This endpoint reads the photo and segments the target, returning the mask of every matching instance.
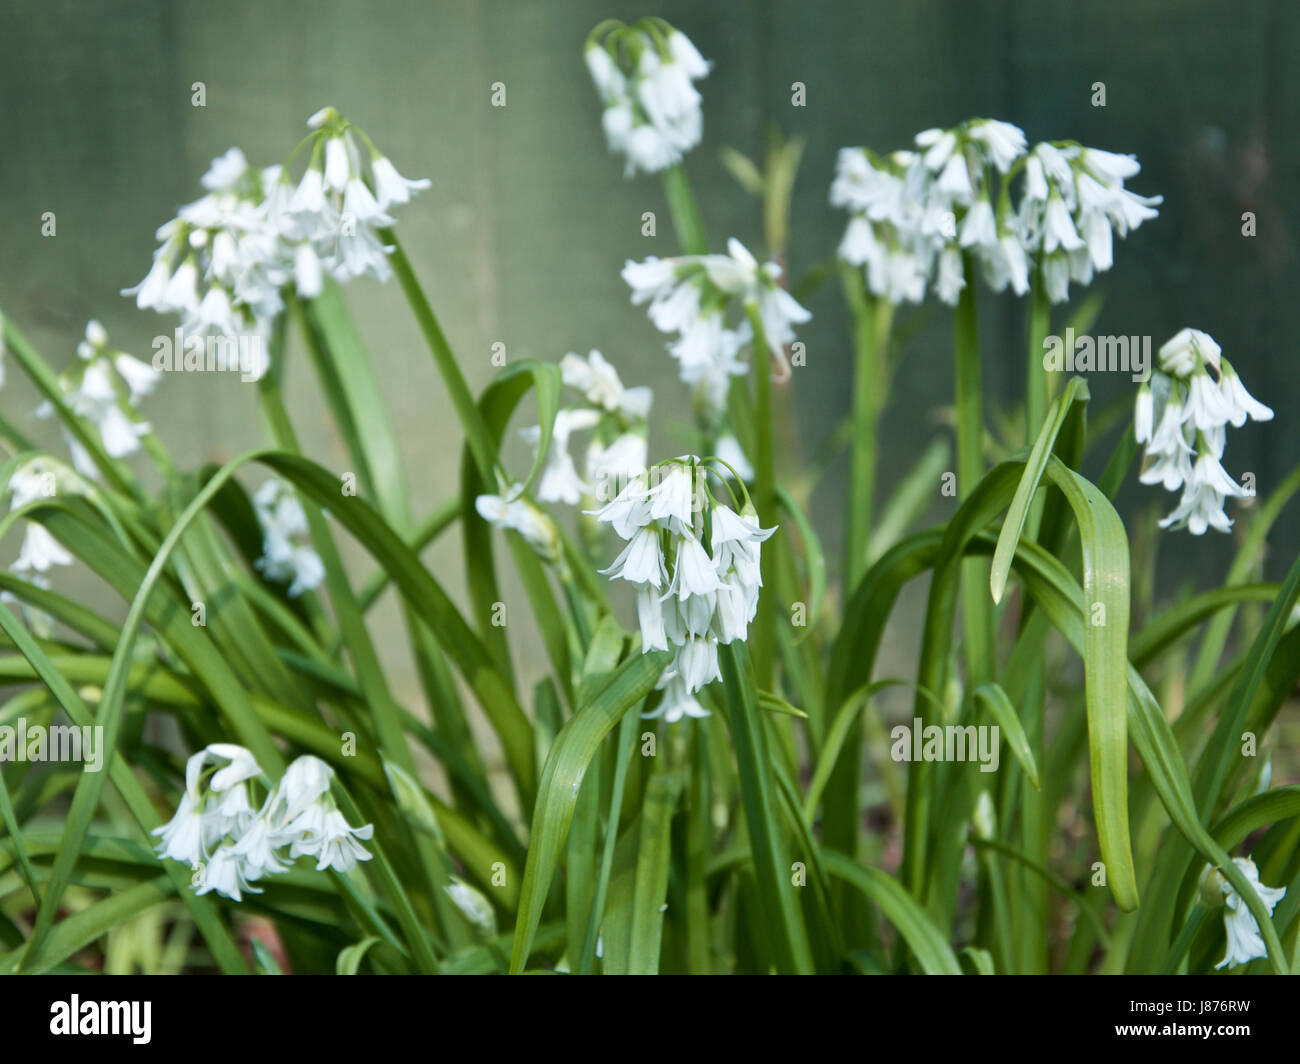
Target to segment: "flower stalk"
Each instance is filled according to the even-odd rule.
[[[983,436],[984,426],[980,348],[976,301],[975,264],[971,256],[964,256],[966,284],[961,293],[954,316],[954,390],[955,394],[957,477],[959,497],[963,500],[968,497],[984,474]],[[969,559],[962,564],[962,593],[965,655],[967,666],[966,686],[971,689],[991,677],[994,657],[993,605],[984,573],[985,563],[977,559]]]
[[[878,456],[879,419],[888,393],[888,345],[895,305],[867,293],[860,272],[841,268],[844,292],[852,316],[855,357],[851,419],[852,431],[843,569],[846,589],[855,589],[867,565],[867,553],[872,525]]]

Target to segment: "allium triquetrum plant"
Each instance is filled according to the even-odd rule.
[[[201,178],[202,195],[160,228],[153,265],[127,296],[180,329],[148,362],[118,350],[97,321],[59,372],[5,316],[7,362],[32,379],[67,448],[38,450],[12,410],[0,423],[12,507],[2,526],[18,558],[0,578],[6,700],[0,710],[0,971],[176,970],[427,973],[1300,971],[1300,787],[1272,785],[1270,733],[1300,673],[1300,563],[1276,586],[1258,575],[1268,529],[1300,482],[1299,471],[1244,509],[1255,488],[1229,473],[1228,435],[1274,416],[1242,384],[1258,355],[1230,352],[1179,320],[1128,400],[1114,450],[1089,431],[1087,375],[1105,354],[1060,349],[1059,332],[1087,333],[1097,303],[1071,304],[1159,214],[1133,156],[1062,140],[1029,145],[1017,126],[985,117],[922,132],[902,150],[844,147],[828,197],[847,225],[821,276],[839,277],[853,324],[849,452],[842,564],[834,584],[806,505],[816,471],[791,467],[773,429],[807,360],[799,334],[811,317],[782,269],[799,144],[776,139],[764,167],[731,150],[723,161],[762,205],[763,241],[712,232],[695,207],[685,165],[702,138],[710,64],[682,32],[656,18],[597,26],[583,47],[610,153],[630,182],[662,181],[678,241],[672,253],[620,265],[629,298],[648,318],[617,368],[598,351],[507,363],[476,397],[397,236],[428,182],[407,179],[350,118],[325,107],[281,165],[259,169],[233,148]],[[364,336],[350,322],[340,287],[363,275],[400,285],[463,434],[460,493],[428,514],[414,512]],[[931,300],[953,319],[955,479],[942,437],[887,498],[876,482],[888,445],[877,432],[915,307]],[[181,468],[147,420],[173,370],[239,370],[274,442],[219,467]],[[1229,532],[1215,541],[1233,556],[1224,586],[1184,594],[1139,627],[1129,538]],[[977,307],[1001,299],[1024,311],[1024,410],[985,418]],[[282,394],[290,333],[309,354],[295,387],[315,386],[348,452],[346,469],[303,455]],[[421,691],[395,692],[372,633],[370,610],[386,591],[399,598]],[[911,581],[926,589],[914,674],[889,675],[880,652],[896,601]],[[1129,477],[1172,496],[1160,532],[1121,518],[1111,500]],[[122,621],[56,591],[49,577],[72,566],[90,571],[125,603]],[[466,595],[420,559],[425,546],[448,532],[462,538]],[[539,632],[547,676],[522,685],[517,643]],[[693,399],[684,417],[652,402],[675,369]],[[342,539],[365,548],[368,572],[344,571]],[[932,502],[946,507],[943,525],[914,528]],[[910,698],[907,723],[891,727],[884,710]],[[911,349],[913,366],[937,365],[947,352]],[[502,599],[507,566],[521,600]]]

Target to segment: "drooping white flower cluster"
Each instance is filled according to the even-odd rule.
[[[1009,123],[976,119],[950,130],[929,129],[916,136],[917,151],[899,151],[883,158],[864,148],[842,148],[830,193],[831,205],[848,209],[852,215],[837,254],[844,262],[863,268],[870,291],[894,303],[921,301],[931,280],[938,297],[953,305],[965,284],[962,254],[967,249],[980,259],[990,284],[1000,291],[1010,284],[1019,295],[1028,289],[1028,268],[1010,210],[993,189],[993,170],[1004,177],[1025,150],[1024,133]]]
[[[1142,197],[1123,187],[1141,169],[1135,158],[1069,143],[1040,143],[1027,153],[1024,132],[1010,123],[977,117],[949,130],[929,129],[915,136],[915,148],[881,156],[864,148],[842,149],[830,193],[831,204],[849,210],[852,216],[837,253],[843,262],[863,268],[870,291],[892,303],[921,302],[930,287],[941,301],[955,306],[966,283],[963,255],[974,258],[991,289],[1025,294],[1038,277],[1052,302],[1066,301],[1070,282],[1086,284],[1113,264],[1113,234],[1123,236],[1154,216],[1162,197]],[[1012,206],[1012,182],[1022,173],[1019,204]]]
[[[1134,422],[1136,441],[1146,445],[1140,480],[1145,484],[1160,484],[1170,491],[1184,489],[1178,506],[1160,522],[1161,528],[1186,528],[1195,535],[1202,535],[1211,527],[1227,533],[1233,524],[1224,511],[1224,499],[1248,494],[1225,470],[1221,464],[1226,442],[1226,426],[1242,427],[1247,420],[1268,421],[1274,412],[1249,394],[1229,361],[1222,357],[1219,345],[1206,333],[1193,329],[1183,329],[1158,350],[1158,368],[1138,390]]]
[[[295,186],[286,167],[252,168],[238,147],[217,158],[201,180],[207,192],[157,230],[158,247],[151,270],[139,284],[122,292],[136,297],[137,306],[180,315],[184,332],[197,336],[257,336],[264,344],[276,316],[283,310],[282,289],[291,282],[299,296],[310,299],[320,294],[326,271],[341,283],[366,273],[382,281],[390,275],[386,249],[375,230],[393,224],[390,207],[408,202],[413,192],[429,187],[428,180],[406,180],[359,130],[328,106],[309,118],[309,163]],[[266,371],[265,357],[249,374],[254,380]],[[358,135],[368,147],[364,155],[357,142]]]
[[[115,458],[123,458],[139,450],[141,438],[152,431],[151,425],[138,417],[135,408],[142,399],[152,393],[160,378],[158,371],[142,361],[111,347],[105,330],[97,320],[87,324],[84,340],[77,345],[78,360],[60,376],[60,385],[70,410],[89,422],[99,434],[106,453]],[[64,425],[62,431],[76,470],[87,479],[97,480],[100,472],[86,450]],[[36,417],[48,418],[54,415],[53,405],[47,401],[36,408]]]
[[[788,369],[784,348],[796,339],[794,326],[809,321],[812,315],[778,284],[782,269],[775,261],[760,265],[744,245],[734,238],[728,241],[728,254],[692,255],[666,259],[649,258],[642,262],[627,261],[621,275],[631,289],[634,305],[648,304],[649,319],[662,332],[677,336],[668,346],[669,353],[677,360],[682,381],[693,387],[696,401],[707,416],[717,417],[724,408],[731,377],[745,375],[748,365],[739,358],[742,349],[753,341],[753,330],[746,312],[755,308],[771,353],[783,369]]]
[[[268,218],[283,239],[294,245],[295,273],[300,276],[318,269],[312,262],[312,255],[340,283],[367,273],[383,282],[390,276],[386,248],[376,231],[394,224],[388,209],[409,202],[412,194],[429,187],[429,179],[407,180],[370,142],[363,132],[345,120],[333,107],[326,107],[307,120],[313,132],[309,165],[295,188],[284,173],[264,205]],[[368,151],[364,156],[357,138],[365,142]]]
[[[610,414],[616,414],[630,422],[644,421],[648,416],[653,399],[652,390],[647,386],[625,387],[615,369],[598,350],[592,349],[585,360],[575,353],[568,353],[560,362],[563,383],[581,394],[586,404],[595,409]]]
[[[261,893],[251,884],[268,875],[284,872],[301,855],[316,858],[316,870],[332,869],[344,873],[372,856],[361,843],[373,835],[373,826],[350,827],[329,790],[335,773],[326,763],[308,754],[295,759],[258,807],[254,807],[250,784],[269,780],[249,750],[234,744],[212,744],[187,759],[185,789],[173,819],[152,832],[161,838],[157,848],[160,857],[177,861],[201,873],[195,894],[215,892],[240,902],[244,893]]]
[[[159,242],[150,271],[140,283],[121,294],[134,295],[138,307],[180,316],[182,332],[197,336],[257,336],[261,363],[250,367],[250,376],[259,377],[266,371],[264,349],[272,320],[284,309],[280,289],[291,276],[285,268],[285,248],[267,219],[263,204],[280,179],[280,168],[252,169],[241,150],[233,147],[215,160],[200,182],[207,191],[201,198],[180,208],[175,216],[155,232]]]
[[[706,487],[704,467],[693,455],[660,464],[628,483],[614,500],[594,513],[599,521],[610,525],[627,544],[604,574],[634,584],[643,652],[673,649],[674,657],[659,681],[663,699],[651,716],[663,715],[670,724],[684,717],[708,716],[695,694],[719,678],[718,645],[744,639],[756,613],[761,586],[760,546],[776,529],[760,529],[756,515],[748,506],[739,513],[711,498]]]
[[[115,458],[124,457],[140,449],[140,439],[151,431],[151,426],[136,415],[135,405],[154,390],[160,375],[149,365],[110,346],[106,331],[99,322],[91,319],[77,348],[78,359],[58,377],[69,410],[86,420],[99,435],[106,453]],[[28,521],[22,548],[11,569],[38,587],[49,587],[45,574],[54,566],[72,565],[73,557],[42,524]],[[74,478],[62,476],[48,459],[36,458],[15,470],[7,486],[11,496],[11,507],[16,509],[44,497],[53,497],[61,480],[66,488]],[[99,470],[85,448],[65,424],[60,427],[77,473],[88,480],[98,480]],[[38,406],[34,414],[44,419],[54,416],[54,405],[47,400]],[[24,607],[30,618],[38,614]]]
[[[1201,899],[1208,906],[1222,905],[1226,939],[1225,957],[1216,965],[1216,969],[1244,964],[1268,955],[1257,921],[1233,886],[1217,870],[1207,866],[1202,874],[1201,887]],[[1257,866],[1250,858],[1232,858],[1234,862],[1255,890],[1270,915],[1286,893],[1286,888],[1269,888],[1260,882]]]
[[[522,493],[522,484],[515,483],[508,486],[502,494],[482,494],[475,499],[475,507],[480,516],[491,525],[504,531],[515,531],[544,561],[553,562],[559,558],[560,548],[557,532],[549,517]]]
[[[20,552],[11,569],[39,586],[47,586],[45,575],[52,566],[65,566],[73,564],[73,557],[42,524],[28,520],[24,539]],[[35,458],[18,468],[12,475],[8,485],[11,496],[11,508],[16,509],[43,498],[53,497],[56,493],[57,475],[46,458]]]
[[[564,384],[578,393],[576,404],[560,410],[554,422],[551,438],[536,495],[540,502],[561,502],[575,506],[585,497],[609,502],[629,479],[645,470],[647,458],[646,422],[653,397],[649,387],[625,388],[615,368],[595,349],[585,359],[570,352],[559,362]],[[593,430],[585,455],[585,476],[579,474],[569,450],[569,440],[573,432]],[[536,449],[540,441],[540,426],[522,428],[521,435]]]
[[[1163,202],[1163,196],[1143,197],[1126,188],[1123,182],[1137,175],[1141,168],[1136,157],[1073,144],[1039,143],[1025,160],[1025,181],[1018,212],[1021,234],[1026,251],[1040,263],[1044,287],[1053,303],[1066,302],[1070,283],[1090,284],[1096,272],[1105,272],[1113,266],[1113,236],[1123,237],[1158,214],[1155,208]]]
[[[686,36],[657,17],[629,25],[604,23],[588,41],[583,56],[604,108],[602,124],[609,150],[626,156],[625,176],[662,171],[680,162],[684,154],[699,143],[702,133],[702,98],[692,82],[705,78],[711,68]],[[611,27],[601,40],[598,33],[607,26]]]
[[[26,524],[25,536],[17,558],[10,566],[11,571],[38,588],[47,589],[52,585],[47,573],[55,566],[71,566],[74,558],[43,524],[29,520]],[[10,478],[8,488],[11,494],[11,509],[17,509],[40,499],[56,496],[61,473],[46,457],[37,457],[17,468]],[[27,600],[8,591],[2,591],[0,601],[22,613],[29,631],[42,638],[50,638],[54,631],[54,619],[47,613],[32,606]]]
[[[278,583],[289,582],[288,595],[293,598],[320,585],[324,577],[324,565],[318,553],[304,540],[309,531],[305,514],[299,501],[287,484],[277,479],[270,479],[262,484],[253,497],[253,507],[263,534],[263,554],[254,564],[266,579]]]

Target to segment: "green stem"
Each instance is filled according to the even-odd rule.
[[[663,172],[662,182],[674,228],[683,255],[702,255],[708,253],[708,243],[695,199],[683,167],[679,164]],[[714,454],[720,429],[725,426],[727,416],[725,410],[720,418],[697,398],[694,407],[695,421],[700,434],[700,455]],[[735,380],[733,388],[743,387],[743,380]]]
[[[1044,341],[1050,331],[1050,304],[1039,273],[1035,276],[1030,298],[1026,371],[1025,414],[1026,418],[1026,446],[1032,446],[1040,431],[1050,402],[1051,383],[1043,359]],[[1043,505],[1041,496],[1036,496],[1032,502],[1025,524],[1024,536],[1036,540],[1042,517]]]
[[[592,635],[586,602],[565,559],[561,557],[556,566],[557,577],[561,585],[565,597],[573,627],[573,637],[576,641],[577,648],[585,655],[591,643]]]
[[[754,363],[756,444],[754,465],[755,485],[752,497],[762,527],[773,527],[776,523],[776,507],[774,461],[772,438],[772,393],[769,348],[757,308],[751,305],[746,308],[753,333],[753,359]],[[771,590],[759,599],[754,638],[754,659],[758,685],[761,689],[772,690],[773,665],[776,647],[775,628],[775,549],[770,547],[761,555],[761,573],[764,587]]]
[[[885,343],[892,323],[893,305],[868,296],[861,270],[845,269],[842,273],[843,291],[852,316],[856,360],[854,372],[850,466],[842,576],[844,600],[848,601],[866,569],[878,456],[878,427],[885,391]],[[826,846],[855,857],[860,825],[861,762],[863,731],[862,717],[856,715],[844,738],[842,751],[827,785],[822,830]],[[831,884],[832,903],[844,928],[852,934],[866,928],[867,907],[848,885],[838,880]],[[827,712],[835,712],[839,707],[829,706]]]
[[[1025,403],[1027,445],[1031,445],[1040,432],[1050,404],[1051,385],[1043,360],[1044,342],[1051,329],[1050,303],[1039,272],[1035,277],[1030,296]],[[1049,896],[1044,881],[1023,868],[1014,885],[1019,889],[1018,971],[1025,973],[1046,973],[1048,964],[1047,936]],[[1042,765],[1045,752],[1044,724],[1045,670],[1041,646],[1046,637],[1046,626],[1035,622],[1019,636],[1039,644],[1039,653],[1032,656],[1026,671],[1026,696],[1022,708],[1025,728],[1034,758]],[[1048,809],[1043,793],[1023,787],[1022,847],[1029,860],[1047,865]],[[1023,539],[1037,539],[1044,505],[1040,494],[1033,499],[1026,518]]]
[[[1027,867],[1021,869],[1018,883],[1019,973],[1024,974],[1048,974],[1048,911],[1049,897],[1044,880]],[[1019,638],[1030,640],[1038,646],[1040,653],[1032,656],[1026,671],[1024,699],[1020,704],[1026,737],[1037,764],[1045,765],[1045,667],[1043,647],[1048,628],[1040,612],[1035,611],[1028,629]],[[1021,788],[1021,816],[1022,850],[1028,860],[1044,867],[1047,863],[1051,807],[1042,791],[1032,789],[1022,775]]]
[[[870,536],[878,450],[878,425],[886,390],[886,346],[892,323],[893,305],[886,300],[871,298],[866,292],[861,271],[845,269],[842,274],[845,297],[852,315],[855,352],[852,415],[852,436],[844,553],[844,591],[846,598],[857,585],[867,566],[867,546]]]
[[[685,870],[686,888],[685,933],[689,972],[707,975],[711,969],[709,942],[709,905],[707,883],[707,866],[713,842],[711,788],[708,735],[712,720],[708,718],[690,721],[691,761],[688,789],[687,821],[685,831]]]
[[[708,245],[697,205],[684,170],[679,163],[663,173],[663,187],[678,240],[684,254],[697,255],[707,254]]]
[[[984,474],[981,370],[976,299],[977,272],[973,259],[967,254],[964,258],[966,283],[956,308],[954,326],[954,382],[957,431],[957,476],[960,499],[968,497]],[[974,559],[963,563],[962,576],[964,640],[968,674],[966,680],[969,689],[990,678],[994,655],[992,605],[988,584],[987,563]]]
[[[1042,426],[1049,403],[1049,383],[1048,374],[1043,361],[1044,341],[1050,332],[1050,304],[1039,277],[1031,290],[1026,369],[1026,443],[1031,446]]]
[[[418,323],[451,399],[481,476],[488,485],[495,483],[496,455],[489,433],[453,353],[428,300],[394,232],[390,228],[379,231],[380,237],[391,249],[389,260]]]

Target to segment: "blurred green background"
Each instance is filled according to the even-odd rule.
[[[475,390],[492,378],[491,345],[503,342],[511,359],[602,349],[629,383],[656,386],[651,455],[679,453],[684,407],[671,360],[617,274],[624,260],[678,251],[659,183],[626,179],[600,139],[599,108],[579,55],[585,34],[602,18],[660,14],[686,32],[716,67],[705,83],[705,141],[686,161],[713,244],[731,235],[761,247],[760,212],[718,161],[724,145],[758,158],[770,124],[808,141],[792,204],[789,274],[797,280],[832,255],[845,221],[826,198],[839,147],[904,148],[918,130],[981,114],[1019,123],[1032,141],[1061,138],[1138,155],[1144,170],[1130,187],[1167,197],[1160,216],[1116,248],[1117,267],[1092,287],[1106,296],[1094,333],[1149,334],[1156,346],[1186,324],[1211,332],[1277,420],[1231,433],[1225,463],[1235,475],[1251,470],[1266,495],[1300,456],[1295,328],[1297,202],[1286,190],[1300,188],[1300,6],[1290,0],[1229,3],[1204,0],[809,2],[650,3],[418,0],[295,3],[0,0],[0,304],[58,367],[71,357],[87,318],[99,317],[118,346],[148,358],[151,340],[175,325],[117,295],[147,271],[156,227],[197,194],[210,158],[238,144],[256,166],[282,161],[304,132],[305,117],[328,102],[360,124],[408,176],[429,176],[434,185],[398,214],[398,230]],[[454,416],[397,287],[363,280],[347,288],[347,300],[380,368],[386,397],[405,449],[407,474],[419,514],[455,492],[460,443]],[[265,441],[254,394],[233,375],[168,378],[144,410],[186,464],[221,460]],[[881,484],[885,491],[944,426],[938,411],[950,399],[950,323],[932,313],[907,347],[883,430]],[[795,470],[846,415],[850,391],[848,333],[836,283],[809,296],[808,366],[797,370],[790,393],[802,441],[781,458]],[[1023,374],[1026,305],[1007,296],[981,305],[989,402],[1017,402]],[[1155,562],[1162,586],[1213,581],[1226,567],[1233,547],[1224,537],[1167,536]],[[325,414],[308,367],[298,357],[290,369],[290,405],[310,454],[345,469],[344,451]],[[842,464],[833,465],[813,499],[829,558],[838,559]],[[41,438],[30,391],[14,369],[1,397],[6,415]],[[1129,480],[1120,512],[1172,509],[1174,498]],[[455,535],[426,553],[440,580],[460,592]],[[1274,577],[1300,539],[1294,513],[1275,530]],[[1127,376],[1092,378],[1097,407],[1133,393]],[[1258,236],[1241,236],[1241,212],[1256,212]],[[57,237],[40,236],[42,212],[56,212]],[[658,236],[641,236],[641,216],[656,211]],[[507,107],[490,106],[492,83],[506,84]],[[791,106],[791,83],[805,83],[807,106]],[[206,84],[206,108],[190,105],[193,82]],[[1093,83],[1105,83],[1106,107],[1092,106]],[[400,623],[392,609],[381,619],[396,640]],[[19,550],[16,536],[0,549],[6,564]],[[935,519],[949,512],[936,487]]]

